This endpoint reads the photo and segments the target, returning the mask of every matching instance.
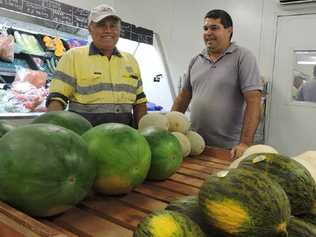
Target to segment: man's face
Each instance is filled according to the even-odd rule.
[[[203,31],[203,36],[206,46],[207,47],[209,52],[220,52],[224,49],[229,46],[230,42],[230,36],[232,32],[232,27],[224,28],[224,27],[221,23],[220,19],[209,18],[205,18],[204,22]]]
[[[113,17],[108,17],[96,23],[95,22],[91,22],[89,26],[89,31],[93,40],[93,42],[97,48],[98,48],[102,51],[108,52],[112,52],[119,38],[120,34],[121,25],[119,20]]]

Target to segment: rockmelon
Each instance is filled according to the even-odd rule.
[[[186,133],[189,130],[190,126],[190,122],[188,118],[182,113],[177,111],[171,111],[166,114],[167,119],[168,117],[169,125],[169,131],[174,132]]]
[[[187,157],[191,152],[191,144],[188,138],[183,134],[179,132],[172,132],[172,133],[178,140],[180,144],[182,149],[183,157]]]
[[[146,217],[142,222],[138,224],[136,231],[134,233],[133,237],[205,237],[205,235],[197,224],[193,222],[190,218],[178,212],[172,211],[162,210],[164,211],[158,211],[151,214]]]
[[[193,131],[188,131],[186,134],[186,135],[190,142],[191,146],[191,150],[190,155],[195,156],[200,154],[204,151],[205,147],[205,142],[202,136],[200,136],[197,132]]]
[[[246,149],[246,150],[242,156],[235,160],[230,164],[229,169],[236,168],[237,168],[240,162],[245,158],[250,155],[258,153],[273,153],[277,154],[278,153],[276,149],[271,146],[262,144],[255,144],[257,145],[253,145]]]
[[[163,129],[168,130],[169,126],[169,122],[167,117],[164,115],[160,113],[156,112],[152,113],[149,113],[143,116],[140,120],[137,128],[141,130],[148,127],[158,127]]]
[[[226,236],[272,237],[273,236],[287,236],[287,232],[286,228],[290,215],[290,205],[286,194],[279,184],[273,181],[268,177],[262,173],[252,169],[237,168],[229,171],[222,171],[209,177],[203,184],[199,193],[199,201],[200,207],[213,231],[215,231]]]

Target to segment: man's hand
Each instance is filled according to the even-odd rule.
[[[233,160],[238,158],[243,155],[243,154],[248,147],[248,145],[244,143],[241,143],[235,146],[231,149],[231,159],[233,159]]]

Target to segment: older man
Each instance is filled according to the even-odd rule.
[[[88,22],[88,29],[92,39],[92,43],[88,46],[75,48],[70,50],[61,58],[49,89],[49,95],[47,99],[47,103],[48,111],[64,110],[69,104],[69,111],[75,112],[87,118],[94,126],[102,123],[111,122],[116,122],[130,125],[137,124],[139,120],[147,111],[146,104],[147,100],[143,90],[141,77],[139,67],[134,57],[128,53],[119,51],[116,47],[120,34],[121,24],[121,20],[112,7],[103,4],[96,7],[91,10]]]

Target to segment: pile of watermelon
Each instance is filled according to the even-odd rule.
[[[167,226],[175,225],[173,220],[167,218],[160,212],[152,214],[141,222],[135,232],[134,237],[157,236],[176,236],[239,237],[276,237],[280,236],[299,237],[316,237],[316,204],[315,200],[316,188],[315,180],[310,172],[314,167],[306,162],[315,153],[309,152],[294,159],[280,154],[272,147],[264,145],[256,145],[248,149],[243,157],[231,165],[228,170],[221,171],[211,176],[203,183],[197,196],[187,196],[171,202],[166,208],[167,214],[174,216],[185,216],[193,222],[186,222],[191,228],[196,230],[199,225],[201,232],[199,231],[194,235],[182,228],[174,228],[166,234],[152,223],[163,223]],[[177,226],[181,226],[184,222],[180,222]]]
[[[0,200],[5,202],[20,210],[32,216],[46,217],[63,213],[83,200],[92,189],[99,193],[107,195],[117,195],[126,194],[141,184],[147,179],[154,180],[164,180],[173,175],[182,163],[183,158],[182,147],[177,137],[167,130],[154,126],[149,126],[142,130],[138,130],[123,124],[113,123],[102,124],[94,127],[83,117],[75,113],[67,111],[45,113],[34,119],[31,123],[17,127],[5,121],[0,121]]]

